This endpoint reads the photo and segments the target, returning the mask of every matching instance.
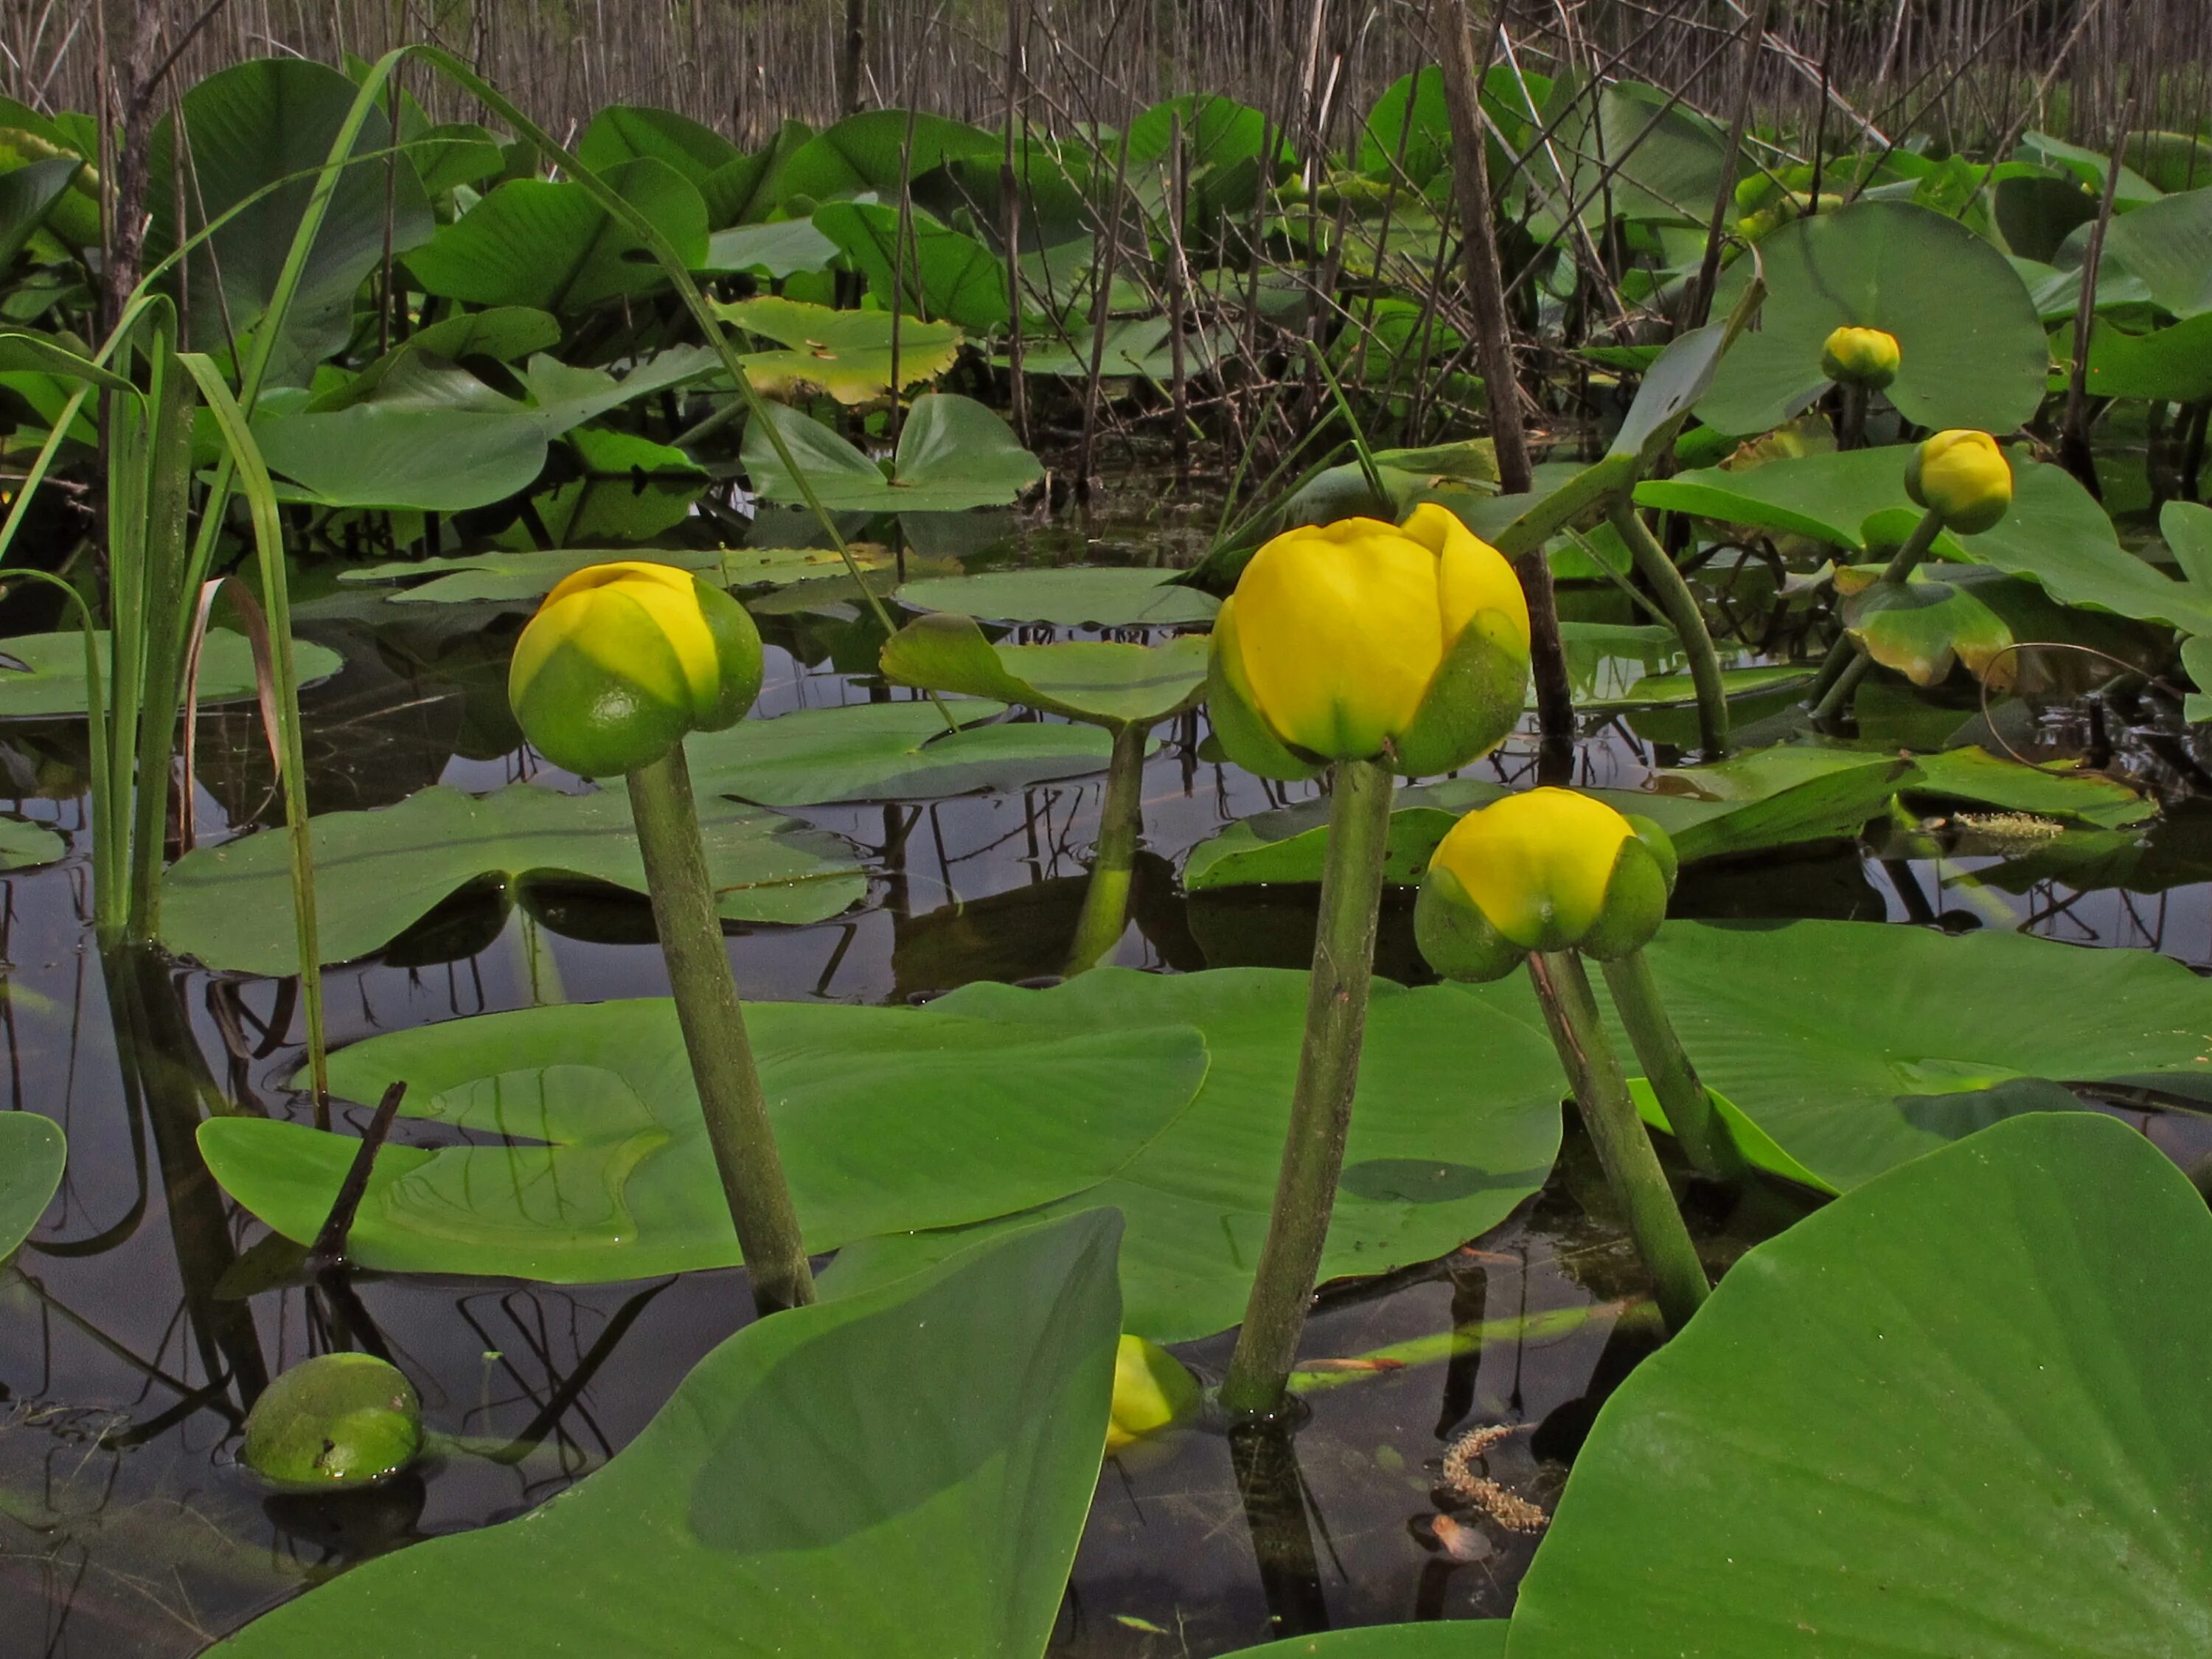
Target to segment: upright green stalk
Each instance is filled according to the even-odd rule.
[[[1600,964],[1645,1077],[1687,1158],[1701,1172],[1730,1181],[1743,1174],[1743,1160],[1721,1121],[1663,1006],[1655,977],[1644,951],[1640,949]]]
[[[1656,1281],[1656,1298],[1670,1330],[1680,1330],[1710,1293],[1710,1285],[1608,1041],[1578,953],[1570,951],[1531,953],[1527,963],[1557,1049],[1609,1185],[1626,1212],[1629,1230]]]
[[[1129,721],[1115,730],[1106,777],[1106,785],[1090,880],[1065,971],[1070,977],[1096,966],[1125,932],[1134,860],[1141,830],[1143,769],[1149,729],[1143,722]]]
[[[1231,1411],[1249,1415],[1269,1414],[1279,1406],[1312,1297],[1340,1175],[1357,1079],[1368,1000],[1394,782],[1388,762],[1349,759],[1335,766],[1326,860],[1300,1064],[1269,1226],[1220,1399]]]
[[[1632,553],[1637,569],[1648,583],[1684,647],[1696,693],[1701,746],[1709,759],[1724,759],[1729,750],[1730,718],[1717,655],[1703,614],[1680,570],[1646,526],[1627,494],[1615,497],[1608,519]]]
[[[731,971],[699,830],[684,748],[679,742],[660,759],[629,773],[626,779],[655,920],[714,1155],[757,1302],[763,1311],[811,1304],[817,1299],[808,1260],[767,1112],[741,1005]]]
[[[1825,660],[1810,693],[1814,704],[1814,720],[1832,719],[1864,672],[1865,657],[1848,635],[1838,640]],[[1945,526],[1942,514],[1932,509],[1925,512],[1904,545],[1899,550],[1876,580],[1883,584],[1903,584],[1928,555],[1936,537]]]

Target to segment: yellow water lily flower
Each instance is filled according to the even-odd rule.
[[[2012,502],[2014,480],[2008,459],[1990,434],[1969,428],[1939,431],[1916,448],[1908,464],[1905,480],[1907,494],[1917,505],[1941,514],[1946,528],[1959,535],[1973,535],[1993,527],[2005,517]]]
[[[1254,555],[1215,622],[1211,686],[1215,729],[1233,759],[1263,775],[1298,778],[1334,761],[1391,758],[1395,770],[1414,775],[1453,770],[1495,746],[1519,719],[1528,675],[1529,624],[1525,599],[1511,565],[1443,507],[1425,502],[1401,526],[1366,517],[1294,528],[1275,537]]]
[[[1200,1390],[1196,1378],[1164,1348],[1139,1336],[1125,1333],[1119,1339],[1106,1443],[1108,1452],[1118,1451],[1139,1438],[1188,1417],[1200,1404]]]
[[[1876,328],[1846,325],[1838,327],[1828,335],[1821,349],[1821,369],[1832,380],[1878,390],[1887,386],[1895,379],[1901,360],[1900,345],[1893,335]]]
[[[517,641],[510,668],[509,698],[526,737],[550,761],[583,776],[628,773],[658,759],[691,730],[721,730],[741,718],[758,695],[763,670],[759,637],[748,614],[726,591],[681,569],[643,561],[620,561],[592,566],[568,575],[551,590]]]

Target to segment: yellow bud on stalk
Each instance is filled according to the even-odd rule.
[[[510,667],[509,696],[518,720],[531,744],[554,763],[586,777],[630,773],[662,757],[690,732],[725,729],[742,717],[758,695],[763,672],[759,636],[748,614],[726,591],[685,571],[640,560],[594,565],[572,574],[552,589],[519,639]]]
[[[1364,517],[1288,530],[1255,553],[1216,621],[1209,685],[1214,727],[1232,759],[1262,775],[1298,779],[1336,761],[1384,759],[1409,776],[1449,771],[1490,750],[1509,733],[1521,714],[1528,672],[1529,618],[1518,579],[1509,562],[1443,507],[1423,503],[1400,526]]]
[[[1200,1403],[1200,1389],[1195,1376],[1160,1346],[1134,1334],[1123,1334],[1119,1340],[1105,1445],[1109,1452],[1118,1451],[1141,1437],[1188,1418]]]
[[[1958,535],[1974,535],[1990,529],[2006,516],[2013,500],[2014,477],[2008,459],[1991,436],[1978,430],[1954,429],[1936,433],[1917,447],[1907,465],[1905,481],[1907,495],[1916,504],[1941,516],[1945,528]]]
[[[1877,391],[1890,385],[1898,373],[1901,355],[1896,337],[1879,329],[1846,325],[1832,330],[1824,343],[1821,354],[1821,369],[1832,380]]]

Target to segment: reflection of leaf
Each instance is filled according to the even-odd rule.
[[[1014,1021],[1042,1032],[1108,1034],[1160,1021],[1187,1021],[1204,1032],[1211,1060],[1204,1086],[1188,1110],[1115,1175],[1060,1202],[1065,1209],[1112,1204],[1127,1218],[1121,1262],[1127,1329],[1166,1342],[1224,1329],[1241,1316],[1273,1197],[1307,989],[1307,975],[1275,969],[1229,969],[1165,975],[1101,967],[1045,992],[975,982],[930,1005],[933,1012]],[[1347,1157],[1319,1277],[1374,1273],[1433,1256],[1495,1224],[1543,1181],[1559,1146],[1560,1073],[1535,1013],[1466,1015],[1474,1006],[1436,988],[1412,991],[1380,981],[1374,987]],[[962,1233],[871,1239],[842,1256],[824,1293],[848,1294],[960,1248]]]
[[[59,1183],[65,1166],[66,1149],[63,1131],[52,1120],[31,1111],[13,1110],[0,1114],[0,1261],[5,1261],[38,1224]]]
[[[883,646],[883,672],[897,683],[963,696],[998,698],[1115,730],[1134,722],[1148,726],[1195,703],[1203,693],[1210,647],[1203,637],[1182,636],[1159,647],[1104,641],[1066,641],[1036,646],[993,645],[971,618],[956,612],[931,612],[908,623]]]
[[[957,361],[962,334],[953,324],[899,318],[896,362],[892,349],[893,319],[889,313],[835,310],[778,296],[763,296],[714,306],[719,316],[745,331],[775,340],[784,349],[747,355],[743,361],[750,384],[770,397],[787,398],[816,388],[848,404],[868,403],[890,395],[895,374],[899,391],[938,378]]]
[[[46,717],[87,712],[84,646],[81,631],[72,631],[0,638],[0,718]],[[207,634],[200,663],[198,694],[202,705],[236,701],[254,696],[257,682],[251,647],[241,635],[216,628]],[[297,677],[302,684],[329,677],[343,665],[337,653],[323,646],[295,639],[293,646]],[[103,674],[107,672],[108,635],[103,631],[95,636]]]
[[[454,892],[489,877],[515,884],[538,875],[600,881],[641,893],[647,889],[628,800],[617,786],[578,797],[517,783],[481,797],[435,785],[382,811],[317,814],[312,820],[319,940],[329,962],[345,962],[380,948]],[[185,854],[164,876],[163,938],[173,949],[221,968],[272,975],[296,972],[286,836],[270,830]],[[805,923],[836,915],[864,896],[866,882],[842,839],[769,815],[720,805],[702,813],[708,870],[726,919]]]
[[[1778,1659],[1844,1654],[1974,1654],[1984,1659],[2060,1659],[2087,1654],[2198,1655],[2212,1638],[2204,1564],[2212,1553],[2212,1404],[2203,1385],[2202,1327],[2174,1312],[2199,1305],[2212,1268],[2212,1225],[2202,1200],[2159,1151],[2124,1125],[2080,1112],[2019,1118],[1896,1170],[1789,1229],[1737,1264],[1694,1321],[1612,1395],[1583,1448],[1514,1609],[1510,1650],[1519,1659],[1599,1659],[1662,1652]]]
[[[483,1143],[383,1147],[349,1243],[349,1255],[376,1270],[508,1274],[572,1283],[600,1282],[736,1263],[739,1255],[672,1002],[659,1000],[528,1010],[463,1019],[368,1041],[332,1057],[332,1089],[348,1097],[375,1099],[392,1080],[409,1080],[403,1112]],[[1082,1036],[914,1010],[754,1002],[746,1017],[779,1148],[809,1249],[820,1251],[881,1231],[972,1224],[1051,1201],[1105,1178],[1182,1114],[1206,1072],[1206,1046],[1187,1024]],[[287,1237],[311,1239],[360,1143],[297,1123],[239,1119],[206,1130],[200,1145],[226,1190]]]
[[[12,818],[0,818],[0,871],[17,871],[53,862],[66,855],[68,844],[62,836],[46,826]]]
[[[439,1539],[370,1562],[272,1612],[211,1651],[222,1659],[289,1659],[302,1652],[360,1659],[404,1651],[421,1659],[559,1650],[647,1659],[678,1659],[710,1650],[738,1656],[871,1655],[872,1659],[1034,1659],[1050,1638],[1096,1484],[1119,1328],[1114,1280],[1115,1218],[1097,1212],[989,1242],[914,1279],[836,1305],[795,1310],[750,1326],[708,1354],[633,1443],[559,1499],[523,1519]]]
[[[890,476],[830,428],[795,410],[770,403],[762,414],[781,431],[822,506],[828,510],[870,513],[952,511],[1008,503],[1042,475],[1042,468],[997,415],[975,401],[952,394],[927,394],[915,398],[902,432]],[[740,455],[756,491],[770,501],[790,501],[804,499],[757,421],[747,428]]]
[[[1024,569],[908,582],[897,591],[899,603],[921,611],[948,610],[988,619],[1079,626],[1174,625],[1211,622],[1220,602],[1205,592],[1167,583],[1159,570],[1139,568],[1085,567]]]

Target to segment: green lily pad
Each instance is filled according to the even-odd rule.
[[[1236,1652],[1228,1659],[1504,1659],[1510,1621],[1501,1619],[1384,1626],[1350,1629],[1286,1639]]]
[[[1204,1033],[1211,1060],[1204,1085],[1188,1110],[1110,1176],[1055,1205],[1054,1210],[1114,1205],[1127,1219],[1121,1258],[1126,1330],[1164,1343],[1220,1331],[1240,1319],[1273,1200],[1309,984],[1304,973],[1244,968],[1164,975],[1101,967],[1046,992],[975,982],[930,1005],[930,1012],[1013,1022],[1040,1032],[1112,1034],[1164,1020],[1188,1022]],[[1557,1153],[1562,1081],[1538,1015],[1487,1009],[1474,1019],[1437,987],[1411,991],[1380,980],[1375,983],[1347,1154],[1319,1277],[1376,1273],[1436,1256],[1497,1224],[1543,1182]],[[885,1282],[963,1246],[973,1231],[877,1237],[844,1251],[823,1285],[827,1296]]]
[[[2212,189],[2199,188],[2152,201],[2111,222],[2103,245],[2103,259],[2142,281],[2157,307],[2181,319],[2212,311]]]
[[[975,336],[985,336],[1011,322],[1006,261],[973,237],[940,223],[925,210],[912,209],[902,223],[896,204],[847,201],[823,204],[814,212],[812,224],[867,279],[872,296],[885,308],[916,308]],[[903,285],[895,301],[894,279]]]
[[[848,405],[872,402],[899,390],[937,379],[957,361],[963,333],[956,325],[907,317],[898,319],[896,364],[892,355],[893,317],[887,312],[840,311],[779,296],[763,296],[735,302],[715,302],[717,315],[748,332],[775,340],[784,349],[749,355],[743,359],[748,378],[758,390],[773,397],[790,397],[817,389]]]
[[[698,794],[722,794],[765,805],[792,806],[844,801],[934,799],[989,790],[1009,790],[1100,770],[1109,757],[1110,738],[1090,726],[1026,721],[995,723],[1006,710],[997,702],[961,700],[948,705],[961,729],[950,731],[935,705],[927,701],[860,704],[795,712],[766,720],[744,720],[720,732],[693,734],[685,745]]]
[[[703,549],[650,547],[613,549],[563,548],[492,552],[349,567],[337,574],[341,584],[415,583],[389,594],[392,604],[510,604],[540,599],[574,571],[612,559],[659,563],[716,575],[732,589],[780,587],[846,577],[845,562],[833,550],[813,548],[743,548]],[[892,550],[876,543],[853,543],[848,548],[864,571],[889,570],[896,565]]]
[[[1861,201],[1839,210],[1796,221],[1760,240],[1759,264],[1769,286],[1759,330],[1739,339],[1720,363],[1696,410],[1700,419],[1723,432],[1746,435],[1765,432],[1803,410],[1830,385],[1820,364],[1822,345],[1832,331],[1844,325],[1881,329],[1898,339],[1901,356],[1897,376],[1884,394],[1906,419],[1929,428],[1967,427],[2008,434],[2032,417],[2043,399],[2049,355],[2045,337],[2026,287],[2001,252],[1955,220],[1908,202]],[[1755,263],[1746,259],[1730,269],[1715,300],[1717,314],[1732,307]]]
[[[0,1114],[0,1262],[12,1255],[37,1224],[60,1184],[66,1162],[66,1144],[63,1131],[52,1119],[31,1111],[13,1110]]]
[[[368,1485],[396,1474],[415,1461],[423,1444],[419,1395],[403,1372],[386,1360],[362,1352],[331,1352],[304,1360],[275,1377],[256,1400],[246,1422],[240,1462],[278,1486],[325,1490]]]
[[[52,863],[67,855],[68,843],[64,837],[46,826],[11,818],[0,818],[0,872],[13,872]]]
[[[821,505],[827,510],[876,513],[953,511],[1010,503],[1042,476],[1042,465],[1018,442],[1006,422],[981,404],[955,394],[927,394],[914,399],[889,473],[821,422],[782,404],[767,404],[763,413],[780,430]],[[754,424],[746,432],[740,455],[755,490],[767,500],[790,503],[804,498],[764,434]]]
[[[1109,320],[1099,358],[1102,377],[1136,376],[1164,385],[1171,380],[1176,365],[1169,319],[1155,317]],[[1073,326],[1066,340],[1047,337],[1025,342],[1022,366],[1024,373],[1079,380],[1088,379],[1095,342],[1090,326]],[[1235,330],[1218,328],[1194,331],[1184,339],[1185,373],[1193,376],[1210,371],[1240,350]]]
[[[880,658],[884,675],[896,683],[968,696],[994,697],[1117,731],[1134,723],[1146,727],[1193,706],[1203,697],[1210,647],[1205,637],[1182,635],[1158,647],[1107,641],[1064,641],[1036,646],[993,645],[969,616],[934,611],[912,622],[885,642]]]
[[[0,638],[0,718],[47,718],[87,713],[83,636],[79,630]],[[198,697],[204,707],[254,696],[257,683],[251,646],[245,637],[228,629],[210,629],[206,635],[200,662]],[[295,639],[293,645],[296,677],[303,686],[335,674],[343,664],[337,653],[322,646]],[[108,635],[96,634],[96,648],[103,676],[108,672]]]
[[[736,225],[711,233],[702,270],[709,274],[757,272],[777,282],[796,274],[823,271],[840,252],[836,244],[820,232],[809,219],[801,219]]]
[[[571,796],[531,784],[514,784],[481,797],[434,785],[385,810],[318,814],[311,821],[319,945],[327,962],[346,962],[379,950],[456,891],[489,878],[514,885],[544,877],[597,880],[644,893],[645,876],[627,798],[617,785]],[[161,934],[171,949],[215,967],[271,975],[297,972],[286,834],[278,830],[190,852],[165,874]],[[793,924],[822,921],[864,897],[867,884],[848,842],[778,817],[726,804],[702,805],[702,829],[720,915],[732,920]]]
[[[2140,334],[2124,331],[2101,318],[2093,322],[2085,386],[2091,396],[2144,398],[2156,401],[2191,402],[2212,397],[2212,310],[2173,325]],[[2061,358],[2070,355],[2070,335],[2061,342]]]
[[[2110,1119],[2071,1112],[2008,1122],[1888,1173],[1759,1247],[1736,1265],[1685,1331],[1632,1374],[1601,1411],[1518,1596],[1507,1650],[1514,1659],[1616,1659],[1625,1655],[1692,1653],[1711,1659],[1815,1659],[1815,1655],[1973,1655],[1978,1659],[2066,1659],[2098,1653],[2185,1659],[2212,1644],[2212,1403],[2203,1387],[2202,1326],[2176,1312],[2200,1306],[2212,1268],[2212,1218],[2187,1181],[2141,1136]]]
[[[424,1659],[568,1649],[641,1659],[678,1659],[709,1647],[738,1659],[867,1654],[873,1659],[1035,1659],[1051,1635],[1097,1479],[1117,1343],[1114,1217],[1096,1212],[987,1242],[926,1273],[863,1298],[790,1311],[750,1325],[708,1354],[637,1438],[571,1491],[532,1515],[374,1559],[269,1613],[211,1651],[221,1659],[285,1659],[307,1651],[339,1659],[379,1659],[398,1650]]]
[[[352,1259],[375,1270],[506,1274],[567,1283],[601,1282],[737,1263],[739,1256],[672,1001],[652,1000],[501,1012],[374,1038],[332,1057],[333,1091],[372,1101],[393,1080],[409,1081],[402,1114],[454,1130],[502,1137],[502,1143],[380,1149],[347,1248]],[[1207,1072],[1206,1044],[1188,1024],[1079,1034],[911,1009],[755,1002],[746,1016],[779,1147],[809,1249],[825,1250],[882,1231],[967,1224],[1024,1210],[1087,1188],[1127,1163],[1184,1111]],[[303,1243],[313,1238],[360,1145],[356,1139],[282,1121],[236,1118],[203,1125],[201,1150],[225,1190],[278,1232]]]
[[[1845,632],[1878,665],[1900,672],[1917,686],[1931,687],[1948,678],[1954,665],[1963,662],[1970,673],[2002,690],[2016,677],[2019,661],[2011,629],[1969,591],[1915,569],[1905,583],[1875,582],[1845,597],[1840,612]]]
[[[1199,590],[1170,584],[1159,570],[1121,566],[1023,569],[908,582],[896,592],[899,602],[916,610],[957,611],[973,617],[1073,627],[1170,626],[1211,623],[1221,601]]]

